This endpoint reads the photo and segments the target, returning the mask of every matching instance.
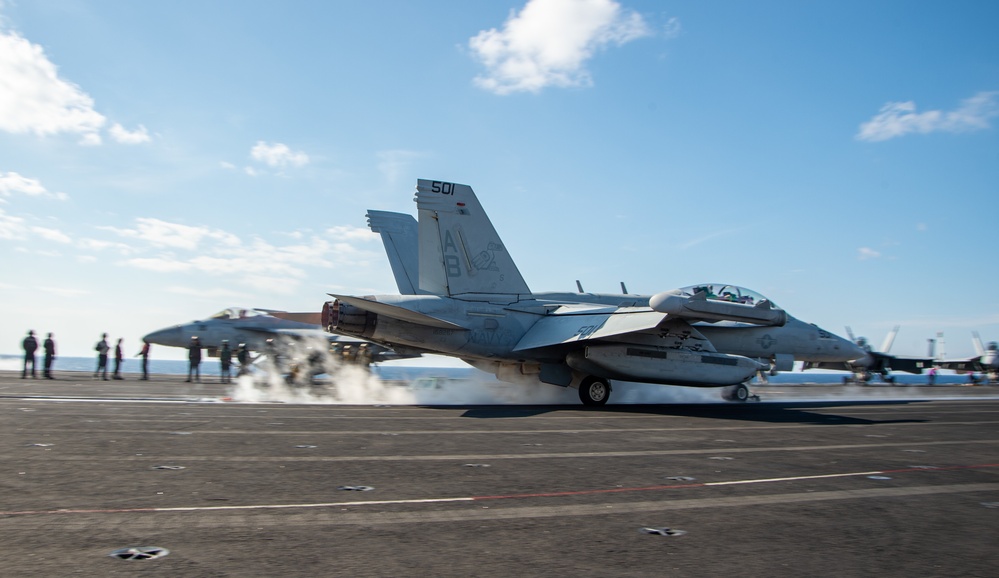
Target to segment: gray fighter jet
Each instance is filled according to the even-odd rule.
[[[223,341],[227,341],[234,352],[237,344],[245,344],[248,350],[265,354],[287,354],[294,344],[307,341],[328,343],[330,353],[345,361],[371,363],[416,356],[412,355],[401,355],[389,348],[352,337],[329,334],[318,324],[319,316],[314,313],[297,313],[232,307],[219,312],[206,319],[172,326],[152,332],[142,338],[146,342],[165,346],[186,348],[190,346],[192,338],[196,336],[210,357],[217,357]]]
[[[891,374],[892,370],[901,371],[920,375],[924,369],[929,369],[933,364],[932,358],[901,357],[888,354],[900,327],[896,325],[887,336],[880,350],[874,350],[870,345],[865,337],[856,338],[849,326],[845,328],[847,333],[857,346],[864,351],[864,355],[856,359],[845,362],[841,361],[809,361],[804,364],[803,370],[814,369],[820,369],[850,371],[852,375],[844,378],[844,383],[868,384],[876,374],[886,383],[892,384],[896,381]]]
[[[999,343],[993,341],[988,343],[987,347],[983,347],[982,340],[977,332],[972,332],[974,345],[978,355],[969,359],[961,360],[947,360],[935,362],[937,366],[942,369],[954,370],[960,373],[982,373],[988,384],[999,382]]]
[[[792,370],[795,361],[810,363],[845,363],[851,358],[864,356],[865,352],[837,336],[788,315],[784,325],[760,325],[750,322],[706,318],[699,321],[695,312],[700,298],[754,306],[768,300],[760,294],[741,287],[717,283],[708,283],[684,288],[662,294],[658,301],[660,309],[688,319],[692,326],[709,340],[717,351],[747,357],[769,364],[769,375]],[[409,214],[370,210],[367,214],[369,229],[381,235],[401,295],[419,294],[417,221]],[[625,284],[621,284],[623,295],[585,293],[577,280],[578,294],[534,294],[540,298],[563,300],[569,298],[586,303],[609,304],[619,303],[625,298],[634,305],[649,306],[652,296],[628,294]],[[746,393],[737,391],[738,396]]]
[[[540,382],[579,389],[580,400],[587,405],[601,405],[609,399],[612,380],[706,387],[729,387],[728,396],[745,400],[749,394],[745,382],[758,372],[771,369],[763,355],[746,356],[718,348],[698,325],[748,326],[746,337],[731,340],[730,348],[748,347],[754,353],[774,344],[766,331],[786,326],[792,318],[766,298],[732,286],[716,285],[669,291],[651,296],[531,292],[470,187],[449,182],[418,180],[416,200],[419,209],[417,282],[414,287],[425,294],[357,297],[338,294],[323,306],[323,326],[332,331],[362,337],[389,346],[400,345],[459,358],[508,382]],[[808,334],[800,337],[817,350],[821,339],[842,359],[853,359],[864,354],[851,343],[807,324]]]

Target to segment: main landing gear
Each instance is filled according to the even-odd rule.
[[[722,396],[725,400],[737,402],[747,402],[751,400],[759,401],[759,397],[752,395],[747,385],[743,383],[737,385],[724,388],[722,392]]]
[[[606,404],[611,392],[611,388],[609,382],[605,379],[593,376],[589,376],[583,380],[579,387],[579,396],[582,403],[586,406],[596,407]]]

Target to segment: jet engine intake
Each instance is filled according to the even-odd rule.
[[[374,331],[377,321],[376,314],[338,300],[334,300],[324,303],[321,316],[322,325],[327,331],[332,332],[370,338]]]

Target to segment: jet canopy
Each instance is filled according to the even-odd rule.
[[[211,316],[210,319],[232,320],[237,319],[242,319],[264,315],[265,313],[252,309],[238,308],[234,307],[225,309]]]
[[[688,286],[680,289],[684,296],[693,297],[696,293],[705,292],[708,300],[724,301],[729,302],[750,305],[754,306],[765,300],[770,301],[771,308],[780,309],[775,304],[764,296],[754,291],[739,286],[715,283]]]

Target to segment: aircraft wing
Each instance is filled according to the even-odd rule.
[[[577,342],[587,342],[636,333],[653,333],[658,334],[664,331],[670,336],[685,340],[692,337],[702,341],[697,348],[685,343],[685,346],[704,351],[715,351],[710,342],[683,320],[667,320],[668,315],[641,307],[629,308],[597,307],[583,308],[572,306],[563,306],[548,314],[537,322],[528,330],[515,347],[513,351],[522,351]]]

